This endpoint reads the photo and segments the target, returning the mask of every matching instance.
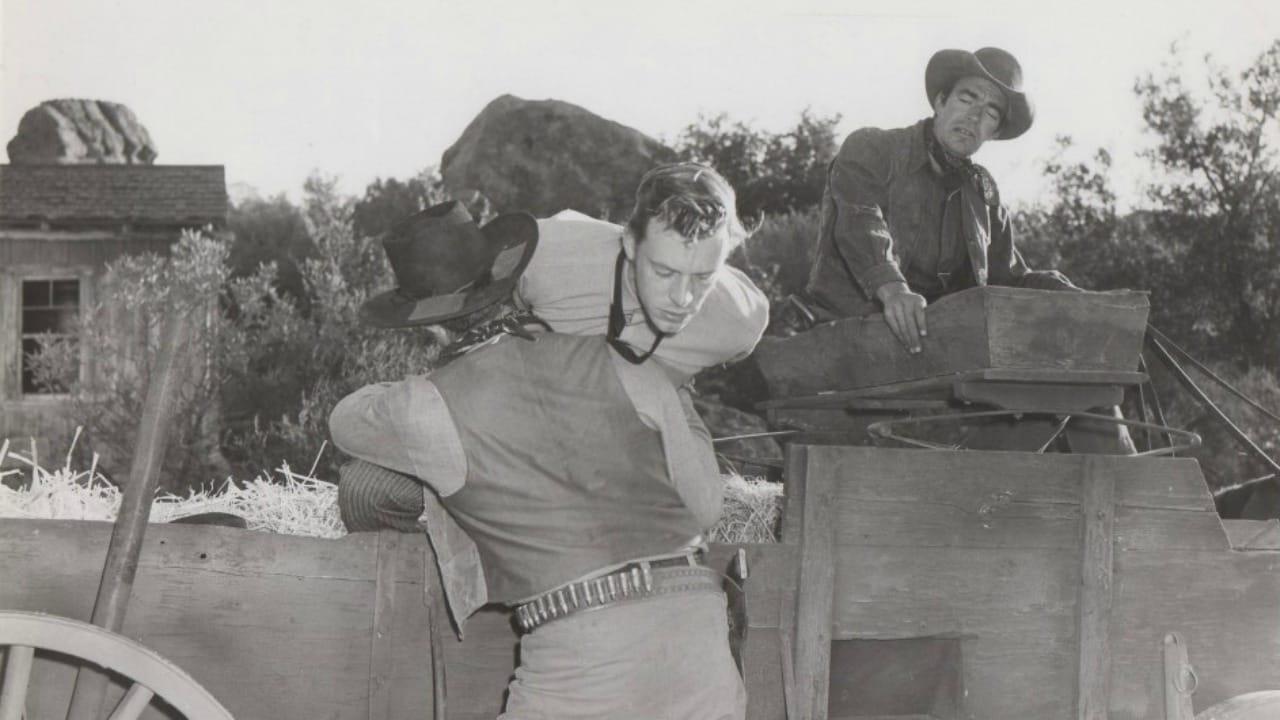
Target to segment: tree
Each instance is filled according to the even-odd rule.
[[[1205,293],[1196,330],[1210,342],[1252,364],[1280,370],[1280,164],[1275,147],[1280,107],[1280,43],[1278,39],[1246,69],[1234,74],[1205,58],[1207,93],[1196,93],[1183,78],[1177,47],[1159,74],[1149,73],[1134,85],[1142,104],[1143,118],[1157,145],[1144,154],[1166,178],[1152,185],[1149,194],[1160,210],[1161,230],[1188,243],[1183,263],[1198,273],[1197,290]]]
[[[676,154],[683,160],[706,163],[722,174],[737,191],[739,215],[751,217],[805,210],[820,203],[824,188],[827,166],[837,150],[834,130],[841,116],[819,117],[806,108],[794,128],[784,133],[776,134],[758,130],[743,122],[730,121],[724,113],[710,117],[701,116],[682,131],[676,142]]]
[[[388,230],[392,224],[418,211],[448,199],[441,176],[434,168],[428,168],[405,181],[389,178],[385,180],[377,178],[367,186],[363,198],[356,202],[353,208],[352,220],[354,232],[360,236],[376,237]]]
[[[282,293],[294,299],[301,299],[304,295],[299,268],[302,259],[314,253],[301,211],[282,194],[266,199],[251,196],[231,206],[228,218],[228,228],[234,235],[229,258],[233,277],[251,276],[263,263],[274,263],[278,269],[278,286]]]

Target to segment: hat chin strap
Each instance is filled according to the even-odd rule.
[[[606,341],[619,355],[632,364],[640,365],[653,355],[666,334],[655,328],[641,302],[641,311],[648,326],[654,334],[655,338],[650,348],[642,354],[638,354],[626,343],[619,338],[625,326],[625,320],[622,308],[622,292],[623,270],[625,263],[625,252],[620,250],[616,260],[613,287],[613,295],[610,309]]]

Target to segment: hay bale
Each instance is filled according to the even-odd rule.
[[[240,484],[229,479],[219,488],[192,489],[186,496],[158,493],[152,505],[150,521],[163,523],[203,513],[226,513],[244,518],[249,530],[310,537],[335,538],[346,535],[337,506],[337,485],[294,471],[284,462],[275,472],[275,477],[262,475]],[[50,470],[41,466],[33,454],[10,452],[7,440],[0,447],[0,469],[7,459],[20,467],[0,471],[0,494],[0,517],[114,521],[121,503],[121,491],[96,471],[96,464],[86,471],[74,471],[70,466],[70,455],[63,467]],[[725,475],[725,503],[722,518],[708,535],[713,543],[776,543],[780,526],[782,487],[759,478]]]

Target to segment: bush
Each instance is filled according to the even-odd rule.
[[[812,207],[806,210],[766,216],[757,229],[731,257],[729,263],[744,271],[768,297],[772,311],[770,325],[766,333],[772,335],[789,335],[798,328],[797,319],[786,311],[789,306],[787,300],[791,295],[804,290],[815,253],[820,217],[818,208]]]
[[[313,254],[298,263],[301,299],[280,291],[276,264],[266,262],[242,277],[233,272],[230,239],[208,231],[184,232],[167,257],[151,254],[126,256],[109,264],[101,296],[113,302],[93,308],[74,342],[48,340],[46,348],[34,359],[38,380],[68,388],[67,422],[85,427],[86,451],[100,454],[100,466],[110,476],[123,477],[135,447],[141,410],[158,352],[161,319],[171,307],[197,308],[200,318],[192,327],[186,371],[162,472],[162,487],[177,492],[231,475],[250,476],[267,472],[283,461],[294,467],[311,468],[327,439],[327,416],[338,399],[365,384],[425,371],[434,364],[441,338],[424,331],[375,329],[359,322],[359,306],[392,277],[377,243],[352,232],[351,202],[336,195],[333,181],[313,177],[307,184],[307,201],[302,213]],[[335,477],[336,451],[322,455],[317,475]],[[79,373],[81,352],[93,371]]]

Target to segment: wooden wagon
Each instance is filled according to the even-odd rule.
[[[782,543],[747,546],[744,666],[750,719],[847,718],[1088,718],[1191,720],[1193,709],[1222,718],[1275,717],[1275,694],[1239,696],[1280,687],[1280,523],[1219,520],[1195,460],[1022,452],[925,451],[854,446],[814,432],[788,448]],[[454,638],[441,609],[438,584],[425,538],[388,532],[356,534],[339,540],[295,538],[224,528],[169,525],[152,527],[143,544],[130,613],[121,632],[177,663],[239,718],[426,718],[443,708],[448,718],[494,718],[517,658],[517,635],[505,613],[485,610],[472,619],[463,642]],[[100,523],[10,520],[0,523],[0,607],[88,619],[111,526]],[[963,386],[985,398],[1023,397],[1045,378],[989,365],[931,374],[922,388],[945,395]],[[72,669],[61,656],[37,658],[27,704],[29,717],[61,717],[68,702]],[[1064,367],[1107,382],[1047,383],[1064,410],[1113,398],[1105,388],[1137,369]],[[898,396],[849,388],[817,410],[841,415],[841,404]],[[739,546],[715,546],[711,564],[726,567]],[[1059,325],[1054,338],[1027,341],[1039,349],[1071,341]],[[142,717],[164,717],[164,707],[151,707]],[[126,693],[126,684],[116,684],[109,701]]]

